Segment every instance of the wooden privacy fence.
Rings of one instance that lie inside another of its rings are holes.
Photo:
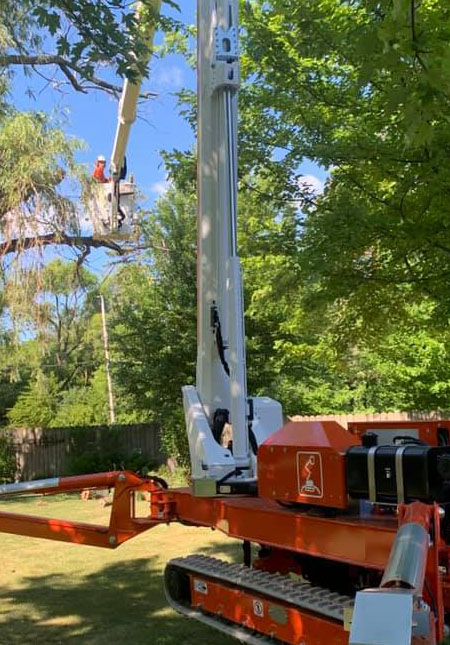
[[[347,428],[349,423],[356,422],[365,422],[404,421],[420,421],[446,419],[450,419],[450,412],[447,410],[423,412],[394,412],[384,413],[362,414],[347,414],[327,415],[305,416],[296,415],[290,418],[295,421],[335,421]]]
[[[134,466],[138,464],[161,465],[166,459],[161,447],[159,428],[149,424],[137,424],[126,426],[112,426],[72,427],[44,429],[33,429],[23,428],[7,430],[17,462],[17,479],[26,480],[75,474],[83,471],[90,472],[92,468],[108,469],[128,467],[127,462],[132,462]]]
[[[16,480],[27,480],[123,468],[139,469],[141,465],[156,466],[165,463],[167,457],[162,450],[159,428],[149,423],[123,426],[101,426],[40,429],[27,429],[23,428],[6,430],[11,442],[17,465]],[[336,421],[347,428],[349,422],[394,421],[412,421],[450,418],[450,411],[435,411],[431,412],[395,412],[375,414],[353,414],[302,416],[292,416],[292,420],[304,421],[327,420]]]

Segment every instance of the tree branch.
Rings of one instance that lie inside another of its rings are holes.
[[[416,8],[415,4],[416,0],[410,0],[410,15],[411,23],[412,41],[413,47],[415,54],[417,60],[424,71],[427,71],[427,67],[420,55],[418,47],[416,28]]]
[[[95,248],[107,248],[113,250],[119,255],[123,255],[132,249],[125,248],[112,241],[96,239],[89,236],[72,236],[61,233],[52,233],[44,235],[8,240],[0,244],[0,256],[42,246],[57,245],[66,245],[83,249],[83,253],[86,253],[86,249]]]
[[[106,248],[113,251],[122,257],[135,252],[151,249],[167,252],[171,249],[167,248],[169,247],[150,244],[122,246],[112,240],[100,239],[96,239],[91,236],[83,236],[69,235],[60,232],[30,237],[13,239],[0,243],[0,258],[8,254],[13,253],[26,251],[33,248],[37,248],[41,246],[64,245],[79,249],[83,252],[77,262],[78,266],[86,259],[89,253],[92,248]]]
[[[87,93],[87,89],[83,88],[78,81],[67,65],[62,64],[58,64],[61,70],[67,78],[75,90],[83,93]]]
[[[86,93],[87,89],[76,78],[72,72],[79,74],[83,80],[93,83],[97,88],[105,90],[117,96],[121,93],[122,87],[108,82],[95,76],[87,76],[83,68],[56,54],[42,54],[38,55],[16,54],[0,54],[0,66],[23,65],[37,66],[46,65],[55,65],[59,67],[76,91]],[[156,97],[158,95],[153,92],[145,92],[141,94],[141,98],[147,99]]]

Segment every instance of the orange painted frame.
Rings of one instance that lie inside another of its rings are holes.
[[[221,617],[234,623],[270,636],[275,636],[279,640],[294,645],[347,645],[349,637],[342,624],[332,620],[317,616],[305,610],[301,611],[279,601],[268,600],[262,595],[232,588],[224,584],[219,584],[210,580],[204,576],[191,575],[191,603],[193,607]],[[197,592],[193,583],[193,579],[205,581],[208,586],[208,593],[204,594]],[[273,620],[274,609],[282,613],[285,620]],[[259,603],[262,615],[255,614],[254,605],[255,601]]]
[[[213,527],[232,537],[274,547],[286,551],[324,558],[371,569],[384,570],[398,529],[398,521],[404,521],[408,509],[415,505],[407,505],[399,508],[399,518],[392,516],[388,518],[382,516],[358,517],[343,515],[332,517],[319,517],[281,506],[275,502],[255,497],[211,498],[194,498],[188,489],[171,490],[178,520],[197,526]],[[424,522],[427,516],[432,522],[434,539],[428,554],[426,577],[426,596],[436,617],[436,635],[441,641],[444,636],[444,581],[439,571],[440,556],[449,556],[449,549],[441,539],[439,529],[439,507],[419,504],[420,512],[416,521]]]
[[[346,431],[343,426],[333,421],[300,421],[289,421],[261,445],[258,451],[258,487],[259,495],[264,498],[297,503],[311,504],[328,508],[337,508],[344,509],[348,507],[348,495],[346,481],[345,454],[349,447],[360,444],[360,439]],[[308,475],[302,482],[303,468],[311,459],[315,465],[309,469]],[[314,488],[308,492],[307,487],[309,478]],[[306,460],[302,468],[301,459]]]
[[[184,523],[215,528],[232,537],[286,550],[380,570],[384,568],[398,528],[397,517],[372,516],[365,518],[343,515],[332,517],[321,516],[300,512],[298,508],[287,508],[275,502],[256,497],[241,497],[203,498],[193,497],[189,489],[174,489],[170,491],[176,511],[176,519]]]

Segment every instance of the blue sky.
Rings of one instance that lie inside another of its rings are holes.
[[[157,98],[146,101],[140,105],[138,116],[131,133],[127,155],[129,172],[133,173],[136,181],[148,204],[152,203],[165,189],[165,171],[159,154],[159,150],[186,149],[194,144],[193,135],[187,123],[177,113],[175,92],[184,87],[195,89],[195,76],[182,57],[177,55],[169,55],[161,59],[153,57],[149,77],[142,88],[157,93]],[[78,160],[92,167],[98,153],[110,157],[117,121],[117,101],[101,91],[92,91],[87,95],[79,93],[68,87],[64,88],[64,93],[56,91],[41,78],[35,75],[26,77],[18,71],[13,87],[14,101],[20,110],[40,110],[53,113],[55,117],[62,120],[63,128],[68,134],[84,141],[88,148],[78,154]],[[176,14],[165,5],[163,13],[175,15],[188,24],[195,22],[195,2],[191,0],[178,0],[182,15]],[[102,272],[106,258],[105,254],[97,251],[92,254],[88,264],[91,269]],[[321,182],[326,175],[312,163],[303,164],[301,170],[306,176],[317,177]],[[33,92],[34,98],[28,96],[28,88]],[[117,84],[121,84],[120,79],[113,79]],[[157,42],[162,42],[159,35]]]

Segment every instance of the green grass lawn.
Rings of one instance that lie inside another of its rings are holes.
[[[90,645],[212,645],[233,645],[236,641],[177,614],[167,607],[162,588],[162,572],[166,562],[171,558],[197,552],[232,560],[240,558],[240,544],[208,529],[189,528],[175,524],[154,528],[113,551],[9,535],[0,533],[0,645],[79,643]],[[30,499],[0,503],[2,510],[107,524],[110,508],[101,508],[97,501],[82,502],[77,496],[60,498]]]

